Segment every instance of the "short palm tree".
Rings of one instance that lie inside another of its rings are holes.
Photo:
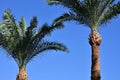
[[[63,5],[63,6],[68,8],[70,11],[69,13],[65,13],[59,17],[54,21],[54,24],[58,24],[60,21],[60,23],[64,21],[69,21],[73,20],[76,21],[81,24],[85,24],[87,26],[91,29],[91,33],[89,37],[89,42],[91,46],[92,50],[92,58],[91,75],[91,80],[100,80],[101,76],[100,75],[100,56],[99,47],[101,43],[102,38],[101,37],[98,32],[98,28],[103,24],[104,24],[109,21],[113,18],[119,15],[117,14],[120,14],[120,2],[116,3],[115,4],[115,0],[82,0],[84,1],[76,0],[47,0],[48,4],[52,5],[53,4],[58,4]]]
[[[37,25],[38,22],[36,17],[33,17],[30,22],[30,26],[28,27],[26,27],[26,25],[25,21],[23,17],[21,18],[18,24],[16,24],[13,14],[11,14],[9,10],[7,10],[4,12],[3,19],[4,21],[0,30],[1,36],[0,35],[1,39],[5,42],[2,43],[2,47],[6,50],[7,50],[8,54],[9,55],[15,60],[19,67],[19,72],[17,76],[16,80],[28,80],[27,74],[26,71],[26,65],[36,56],[41,53],[45,51],[52,50],[56,50],[57,52],[57,50],[61,51],[68,52],[68,50],[63,44],[55,42],[45,41],[44,39],[46,35],[50,35],[53,30],[62,28],[64,26],[61,24],[54,25],[48,26],[47,24],[43,25],[40,29],[35,31],[35,29]]]

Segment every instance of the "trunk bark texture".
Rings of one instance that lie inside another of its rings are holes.
[[[98,31],[96,30],[92,30],[90,35],[89,38],[89,42],[91,46],[92,50],[92,60],[91,73],[91,80],[100,80],[101,79],[100,72],[100,54],[99,47],[101,43],[102,38],[101,37],[98,33]]]
[[[27,74],[26,71],[26,67],[21,67],[19,70],[19,72],[17,76],[16,80],[28,80]]]

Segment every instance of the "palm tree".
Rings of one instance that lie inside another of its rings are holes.
[[[80,24],[84,24],[90,28],[91,30],[91,32],[89,38],[89,42],[91,46],[92,50],[92,58],[91,75],[91,80],[100,80],[101,76],[100,75],[100,56],[99,47],[101,43],[102,38],[101,37],[98,32],[99,27],[104,24],[108,22],[113,18],[114,18],[120,14],[120,2],[116,3],[115,4],[115,0],[82,0],[84,1],[76,0],[47,0],[48,4],[52,5],[54,4],[58,5],[57,4],[63,5],[63,6],[68,8],[69,10],[69,12],[65,13],[59,17],[54,21],[54,24],[58,24],[60,21],[60,23],[65,21],[69,21],[73,20],[79,23]]]
[[[2,43],[2,47],[6,50],[7,50],[8,54],[9,55],[15,60],[18,65],[19,68],[19,72],[17,76],[16,80],[28,80],[27,74],[26,71],[26,65],[36,56],[41,53],[45,51],[52,50],[68,52],[68,50],[63,44],[55,42],[46,41],[44,40],[45,36],[50,35],[52,31],[56,30],[54,29],[59,29],[63,27],[63,26],[60,22],[60,24],[48,26],[49,25],[45,24],[38,30],[35,30],[36,27],[38,22],[36,17],[33,17],[30,22],[30,26],[26,27],[26,25],[25,21],[23,17],[21,18],[18,24],[16,24],[14,17],[9,10],[5,10],[3,17],[4,23],[3,21],[3,26],[1,27],[2,29],[0,30],[1,36],[0,35],[1,39],[5,42]]]

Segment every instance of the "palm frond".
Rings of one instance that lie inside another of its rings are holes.
[[[87,6],[85,5],[87,4],[83,4],[85,3],[79,0],[46,0],[49,2],[47,3],[51,5],[55,4],[59,4],[64,6],[68,8],[69,10],[70,8],[70,12],[69,13],[65,13],[61,16],[56,19],[55,19],[54,23],[57,22],[59,23],[61,21],[65,21],[74,20],[80,23],[81,24],[87,24],[89,26],[91,25],[88,23],[90,19],[88,18],[90,17],[88,17],[90,13]]]
[[[96,23],[98,27],[100,25],[102,20],[104,17],[106,13],[108,13],[110,6],[113,2],[115,0],[106,0],[108,1],[103,1],[103,3],[102,3],[100,8],[99,6],[99,11],[100,9],[98,16],[99,16],[98,19],[97,23]],[[103,6],[104,6],[104,7],[103,8]],[[101,9],[101,7],[102,7],[102,8]]]
[[[38,31],[30,40],[29,38],[29,45],[27,47],[28,50],[29,48],[30,52],[34,50],[37,46],[40,41],[47,35],[50,35],[53,30],[58,29],[63,27],[63,25],[61,24],[52,25],[51,27],[46,24],[44,24]]]
[[[66,46],[60,43],[54,42],[42,41],[42,43],[41,41],[33,51],[32,53],[28,53],[26,60],[26,64],[34,57],[41,53],[45,51],[52,50],[58,51],[69,52]]]
[[[86,6],[82,3],[84,2],[80,2],[80,0],[47,0],[47,1],[49,5],[58,4],[62,5],[66,7],[72,11],[78,14],[83,15],[86,13]],[[74,3],[74,4],[73,5],[73,3]]]
[[[30,22],[30,28],[33,28],[37,27],[38,21],[36,16],[33,16],[33,17]]]
[[[37,17],[35,16],[31,19],[30,24],[30,25],[27,29],[26,33],[27,37],[31,38],[33,34],[33,29],[37,26],[38,22]]]
[[[75,7],[81,2],[78,0],[47,0],[48,4],[52,4],[50,5],[54,4],[58,4],[65,5],[63,6],[70,8]],[[73,3],[74,1],[74,5]]]
[[[89,18],[83,16],[79,14],[75,14],[71,12],[67,13],[65,13],[60,16],[54,20],[52,24],[56,24],[65,22],[66,21],[75,21],[80,24],[86,24],[90,26],[89,22]]]
[[[74,14],[70,13],[65,13],[63,14],[59,17],[54,20],[52,24],[55,25],[59,23],[61,23],[65,21],[70,21],[75,19],[76,17]]]
[[[16,29],[15,30],[16,33],[17,31],[17,27],[18,27],[15,22],[14,16],[10,11],[9,9],[6,9],[4,13],[3,18],[5,25],[6,25],[10,28]]]
[[[21,19],[22,22],[20,27],[22,27],[23,26],[24,29],[23,29],[24,31],[23,31],[24,33],[22,33],[24,36],[23,36],[23,39],[19,45],[23,46],[24,45],[24,47],[22,47],[23,49],[25,48],[26,49],[29,46],[30,43],[32,43],[33,40],[32,40],[32,38],[34,34],[33,34],[34,28],[36,28],[37,24],[38,24],[37,17],[34,16],[31,20],[30,22],[30,26],[29,27],[27,27],[27,29],[26,28],[25,22],[23,18]],[[25,27],[25,28],[24,27]],[[21,44],[22,44],[22,45]],[[19,47],[19,46],[18,47]]]
[[[7,47],[11,49],[13,49],[14,46],[16,46],[19,41],[19,38],[21,38],[19,33],[19,29],[18,24],[17,26],[13,15],[13,13],[12,15],[9,9],[8,9],[6,10],[5,11],[3,17],[4,23],[3,24],[5,25],[3,31],[4,29],[5,35],[3,36],[6,36],[6,39],[4,39],[7,43],[8,46]],[[12,45],[10,44],[12,43],[15,45]],[[6,31],[5,32],[5,30],[6,30]],[[16,42],[16,43],[15,44],[15,42]]]
[[[9,23],[7,24],[11,25],[15,25],[15,21],[13,13],[12,15],[10,9],[6,9],[3,16],[3,20],[5,20],[7,22]],[[8,24],[10,23],[12,23],[12,24]]]
[[[19,22],[19,28],[21,29],[19,29],[22,36],[25,36],[26,28],[26,23],[24,18],[22,16]]]
[[[52,31],[56,29],[60,29],[63,28],[63,24],[62,23],[59,23],[59,24],[54,24],[54,25],[48,26],[47,24],[45,24],[38,30],[37,33],[32,37],[31,42],[34,42],[34,44],[38,44],[39,41],[41,41],[46,35],[50,35]],[[34,42],[35,41],[35,42]]]
[[[110,7],[110,9],[105,15],[102,21],[101,20],[101,24],[102,24],[109,21],[113,18],[118,16],[120,13],[120,2],[118,2],[118,3],[113,5],[113,6]]]
[[[38,53],[48,50],[54,50],[58,51],[56,50],[67,52],[69,52],[66,46],[60,43],[54,42],[48,42],[46,41],[41,43],[37,46],[35,54],[36,53],[37,53],[40,52]]]
[[[62,0],[47,0],[47,3],[50,5],[56,4],[60,4]]]
[[[7,42],[3,39],[5,39],[5,35],[4,37],[3,35],[0,31],[0,46],[6,46]]]

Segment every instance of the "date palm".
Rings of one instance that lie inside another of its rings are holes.
[[[101,76],[100,75],[100,56],[99,47],[101,43],[102,38],[101,37],[99,34],[98,30],[100,26],[108,22],[113,18],[114,18],[120,14],[120,2],[115,3],[115,0],[82,0],[84,1],[76,0],[47,0],[48,4],[53,5],[51,4],[56,4],[56,5],[58,4],[63,5],[63,6],[68,8],[69,9],[69,13],[65,13],[59,17],[54,21],[54,24],[57,24],[65,21],[69,21],[73,20],[81,24],[84,24],[91,29],[91,32],[89,38],[89,42],[91,46],[92,50],[92,58],[91,75],[91,80],[100,80]]]
[[[63,27],[63,26],[60,22],[60,24],[48,26],[49,25],[45,24],[38,30],[35,30],[36,27],[38,22],[36,17],[33,17],[30,22],[30,26],[26,27],[26,25],[25,21],[23,17],[21,18],[18,24],[16,24],[13,14],[11,14],[9,10],[6,10],[4,13],[3,18],[4,22],[3,23],[0,31],[1,35],[0,37],[4,42],[3,41],[2,46],[6,51],[7,49],[8,55],[9,55],[15,60],[18,65],[19,69],[19,72],[17,76],[16,80],[28,80],[27,74],[26,71],[26,65],[36,56],[45,51],[52,50],[68,52],[68,50],[63,44],[55,42],[46,41],[44,40],[45,36],[50,35],[55,29],[59,29]]]

